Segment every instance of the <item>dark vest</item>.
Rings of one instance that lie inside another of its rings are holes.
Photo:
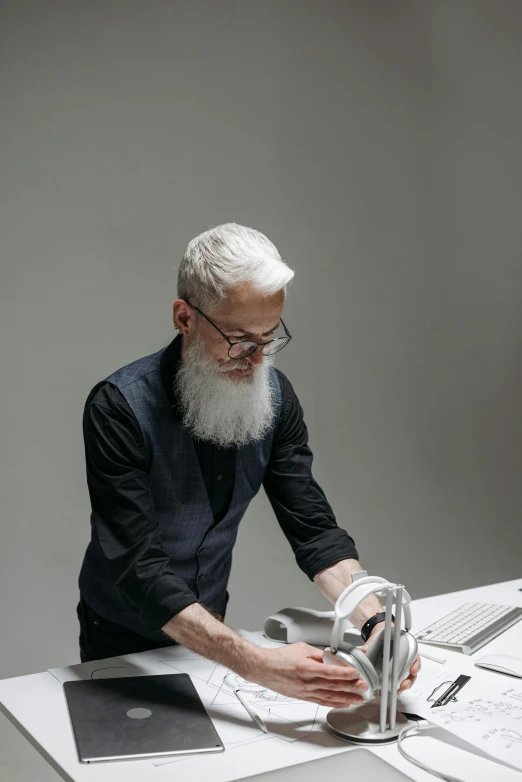
[[[224,615],[233,550],[239,523],[250,502],[260,489],[270,456],[274,431],[280,415],[281,393],[276,371],[270,367],[270,379],[275,399],[275,417],[272,427],[264,439],[237,449],[235,483],[229,510],[216,526],[191,436],[180,421],[174,419],[160,375],[160,361],[163,350],[138,360],[118,370],[106,379],[120,390],[136,417],[142,432],[148,459],[151,491],[163,546],[170,559],[173,572],[185,581],[203,605],[213,612]],[[107,562],[93,534],[86,553],[79,580],[82,596],[96,613],[153,641],[165,641],[164,633],[147,628],[113,583]]]

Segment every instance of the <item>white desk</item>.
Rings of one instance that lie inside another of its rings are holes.
[[[189,761],[154,767],[149,760],[88,764],[79,764],[61,684],[48,672],[0,680],[0,708],[8,718],[66,781],[73,782],[139,782],[157,777],[160,782],[174,780],[182,782],[211,776],[214,782],[247,777],[246,769],[252,766],[245,762],[252,750],[250,745],[236,747],[221,755],[192,757]],[[447,773],[452,772],[468,782],[521,782],[522,774],[484,757],[465,751],[455,738],[455,746],[428,735],[409,740],[408,749],[411,754]],[[503,603],[522,606],[522,579],[493,585],[412,601],[413,630],[418,630],[467,601]],[[401,757],[395,744],[371,750],[417,782],[432,782],[436,778]],[[503,652],[522,656],[522,621],[473,655],[479,657],[487,653]],[[315,738],[306,749],[311,759],[338,752],[350,752],[353,748],[334,739],[326,733]],[[272,770],[274,766],[268,750],[262,753],[255,773]],[[226,776],[220,760],[227,753],[227,769]],[[444,655],[462,659],[461,654],[444,651]],[[475,668],[474,675],[492,675]],[[302,746],[304,742],[300,742],[299,762],[303,762]],[[230,760],[233,759],[234,775],[230,776]],[[347,756],[347,779],[349,772],[349,760]]]

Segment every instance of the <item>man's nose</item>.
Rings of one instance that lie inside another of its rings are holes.
[[[248,359],[253,366],[261,365],[263,361],[262,346],[258,346],[248,357]]]

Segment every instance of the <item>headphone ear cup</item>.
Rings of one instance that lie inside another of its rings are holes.
[[[410,632],[402,632],[400,640],[400,666],[398,678],[399,684],[407,678],[418,653],[418,643],[415,637]]]
[[[412,665],[417,655],[418,645],[416,639],[408,631],[402,631],[399,640],[399,646],[398,653],[399,657],[398,676],[397,680],[399,685],[408,677]]]
[[[365,654],[367,658],[378,672],[380,678],[382,667],[382,657],[384,642],[384,631],[380,630],[374,637],[368,646]]]
[[[323,654],[323,662],[338,665],[349,665],[357,670],[361,679],[368,684],[368,690],[358,693],[363,697],[364,701],[368,701],[372,699],[374,695],[374,690],[379,687],[379,678],[375,670],[366,658],[366,655],[355,647],[351,647],[350,651],[338,649],[334,655],[328,648]]]
[[[380,687],[380,678],[371,661],[364,652],[353,646],[349,654],[353,661],[351,664],[359,671],[360,676],[368,685],[368,690],[360,693],[364,700],[368,701],[372,699],[374,695],[374,691]],[[340,654],[346,654],[344,651]]]
[[[408,631],[402,631],[399,638],[398,651],[399,660],[398,677],[398,684],[402,683],[408,676],[411,667],[417,655],[418,649],[417,641]],[[370,644],[366,652],[366,656],[374,668],[379,677],[379,681],[382,682],[382,658],[384,643],[384,630],[381,630],[375,637]]]

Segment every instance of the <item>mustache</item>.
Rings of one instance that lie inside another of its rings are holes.
[[[225,365],[219,368],[219,372],[229,372],[237,369],[240,370],[244,370],[252,367],[253,369],[257,368],[244,359],[232,359]]]

